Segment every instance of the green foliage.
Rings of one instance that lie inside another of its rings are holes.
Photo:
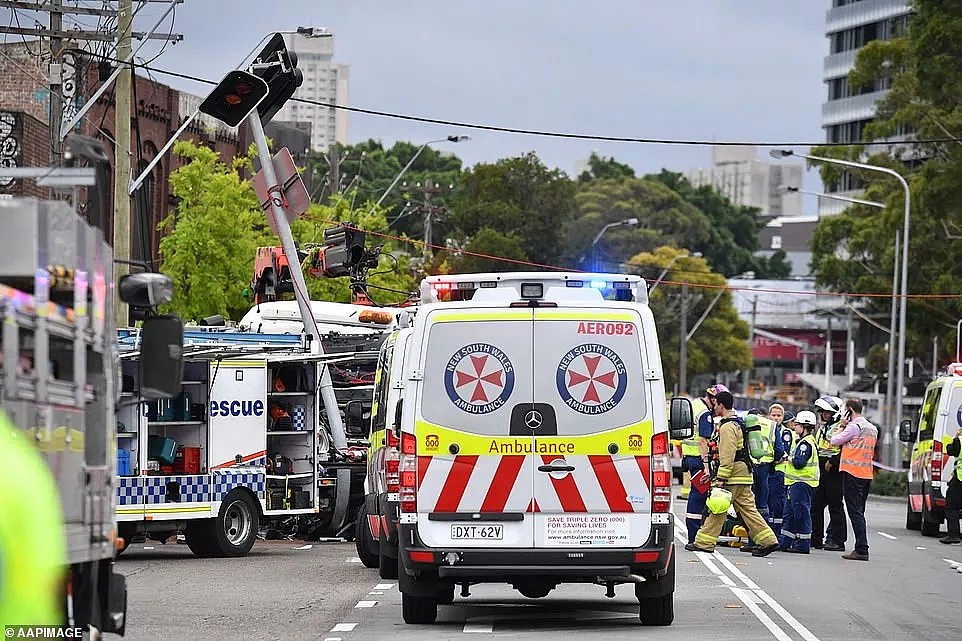
[[[628,264],[653,284],[666,267],[671,267],[664,280],[683,280],[691,285],[687,288],[688,332],[722,290],[721,295],[702,324],[696,329],[687,345],[687,377],[689,381],[696,375],[709,372],[735,371],[751,366],[751,354],[748,343],[749,325],[739,318],[730,292],[724,290],[726,279],[720,274],[713,272],[704,258],[680,257],[682,251],[671,247],[658,247],[652,252],[642,252],[629,259]],[[667,388],[672,389],[678,383],[680,367],[680,329],[679,318],[685,291],[682,287],[661,282],[651,294],[650,304],[658,331]]]
[[[612,157],[600,157],[593,151],[588,162],[588,169],[582,172],[578,177],[577,181],[580,183],[586,183],[595,180],[601,180],[625,178],[635,178],[635,171],[628,165],[617,161]]]
[[[174,298],[169,308],[185,319],[195,320],[214,314],[221,314],[228,318],[238,319],[250,308],[242,293],[251,278],[256,247],[269,237],[269,231],[250,182],[242,179],[239,170],[251,168],[249,158],[238,158],[230,165],[221,162],[217,153],[208,148],[184,140],[174,144],[173,153],[189,161],[171,173],[170,183],[173,194],[178,201],[176,212],[160,223],[159,227],[165,234],[160,243],[161,271],[171,277],[174,283]]]
[[[893,472],[885,470],[875,470],[870,490],[870,493],[881,496],[888,496],[903,497],[907,495],[907,472]]]
[[[489,227],[483,227],[473,236],[464,249],[469,252],[524,261],[528,258],[521,242],[515,235],[501,233]],[[499,260],[493,260],[467,254],[463,254],[454,261],[455,271],[459,273],[494,272],[525,271],[525,267],[516,263]]]
[[[866,361],[866,367],[867,371],[877,376],[887,373],[888,363],[888,351],[884,345],[873,345],[868,351]]]

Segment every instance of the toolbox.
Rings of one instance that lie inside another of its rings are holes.
[[[148,439],[148,458],[157,460],[163,465],[172,465],[176,457],[177,442],[169,438],[152,435]]]
[[[286,490],[282,489],[269,489],[267,495],[267,510],[279,510],[286,509],[285,503],[286,495]]]
[[[179,446],[177,448],[173,468],[174,473],[180,473],[192,475],[200,474],[200,447],[195,447]]]

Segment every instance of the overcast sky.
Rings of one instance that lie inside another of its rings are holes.
[[[335,35],[335,60],[350,66],[350,102],[352,106],[458,121],[554,131],[652,138],[817,142],[823,139],[819,113],[826,93],[821,77],[823,59],[828,50],[823,24],[831,0],[454,0],[341,0],[187,0],[177,8],[174,29],[185,40],[167,48],[152,65],[217,80],[237,65],[265,33],[310,25],[328,27]],[[547,164],[569,172],[594,150],[632,165],[638,173],[655,172],[664,167],[678,171],[709,164],[711,148],[565,140],[462,129],[351,113],[348,120],[351,144],[373,137],[388,145],[399,139],[421,142],[455,133],[470,133],[472,141],[444,145],[469,164],[534,151]],[[148,29],[162,11],[160,3],[150,3],[136,18],[136,29]],[[203,96],[210,87],[163,76],[156,79]],[[806,188],[819,189],[816,172],[807,172]],[[156,54],[160,44],[150,42],[143,53]],[[814,213],[815,201],[808,199],[805,213]]]

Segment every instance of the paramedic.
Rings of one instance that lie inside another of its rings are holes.
[[[713,408],[716,403],[715,397],[720,392],[729,390],[723,385],[717,384],[709,387],[702,398],[695,399],[693,403],[693,414],[698,431],[692,438],[682,441],[683,469],[690,474],[690,483],[686,514],[686,523],[689,543],[693,543],[697,532],[701,526],[708,492],[710,488],[707,471],[708,448],[707,442],[714,432]]]
[[[831,438],[832,445],[841,446],[840,471],[842,479],[844,500],[852,526],[855,544],[854,551],[841,557],[847,560],[869,561],[866,521],[864,513],[867,499],[874,472],[873,463],[878,434],[878,428],[860,414],[863,408],[861,401],[857,399],[848,399],[845,403],[844,413],[841,421],[842,431]]]
[[[713,400],[713,415],[720,418],[719,426],[712,437],[713,455],[718,459],[711,464],[713,486],[727,489],[732,495],[732,506],[745,525],[752,540],[759,546],[752,554],[759,557],[767,556],[779,547],[773,532],[758,512],[751,488],[753,480],[749,467],[750,463],[742,423],[733,410],[734,398],[728,390],[715,393]],[[704,521],[693,542],[684,547],[689,551],[713,552],[727,515],[711,513]]]
[[[795,445],[796,437],[793,426],[795,418],[795,414],[785,411],[777,422],[776,434],[779,443],[776,452],[781,451],[781,455],[776,454],[776,462],[772,473],[769,479],[769,507],[772,518],[772,526],[776,536],[780,535],[784,517],[784,510],[786,497],[785,472],[789,464],[788,457]],[[773,420],[783,412],[780,405],[776,404],[770,410],[770,416]]]
[[[57,487],[48,467],[35,447],[0,409],[0,627],[18,625],[64,625],[62,601],[67,562],[66,537]]]
[[[954,472],[948,483],[946,498],[945,514],[948,532],[946,536],[941,538],[940,542],[946,544],[955,544],[962,543],[962,535],[960,535],[960,511],[962,511],[962,442],[960,438],[962,434],[962,427],[956,433],[954,439],[946,448],[946,455],[956,457]]]
[[[797,437],[790,454],[790,460],[784,472],[784,483],[787,487],[787,495],[784,511],[785,516],[780,538],[780,551],[809,554],[812,534],[811,503],[815,489],[818,485],[820,472],[816,442],[813,433],[818,425],[814,412],[802,411],[797,416],[794,423]]]
[[[844,551],[847,538],[847,526],[843,506],[841,475],[839,469],[841,447],[831,444],[831,438],[841,430],[839,423],[842,415],[842,398],[825,395],[814,401],[822,426],[815,432],[820,462],[820,476],[819,485],[813,498],[812,512],[813,528],[812,547],[822,550],[824,541],[824,549],[828,551]],[[829,513],[829,524],[826,532],[824,523],[824,513],[827,506]]]

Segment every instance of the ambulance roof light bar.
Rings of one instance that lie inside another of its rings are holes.
[[[646,282],[640,276],[623,274],[564,272],[509,272],[505,273],[487,273],[453,274],[430,276],[422,280],[420,288],[421,304],[471,300],[477,291],[485,289],[513,290],[516,299],[528,300],[542,297],[550,293],[558,300],[586,300],[585,295],[576,295],[573,291],[570,296],[558,293],[567,289],[595,289],[601,294],[607,291],[615,293],[618,300],[647,304],[648,300]],[[536,296],[537,284],[541,287],[540,294]]]

